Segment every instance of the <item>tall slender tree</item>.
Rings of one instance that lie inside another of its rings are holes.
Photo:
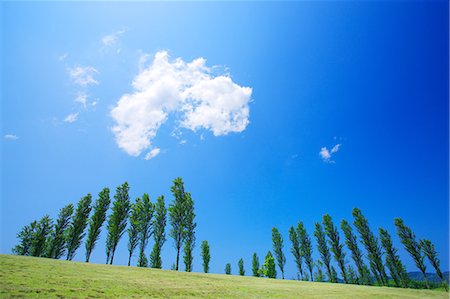
[[[113,264],[114,256],[117,246],[126,228],[131,205],[129,197],[129,186],[127,182],[117,187],[114,197],[115,200],[112,207],[112,211],[108,219],[107,225],[108,233],[106,243],[107,263]]]
[[[204,240],[203,242],[202,240],[201,246],[202,264],[204,272],[204,273],[208,273],[209,271],[209,265],[211,256],[210,255],[210,247],[208,241]]]
[[[37,221],[33,221],[28,225],[24,226],[21,230],[17,235],[17,237],[20,241],[20,243],[13,248],[12,252],[17,255],[30,255],[34,236],[35,236],[35,232],[37,227]]]
[[[129,254],[128,259],[128,266],[130,266],[131,260],[133,253],[139,242],[140,222],[140,218],[139,203],[141,202],[141,198],[137,198],[135,203],[130,205],[132,206],[131,207],[129,221],[130,222],[127,230],[129,238],[128,243],[128,250]]]
[[[86,256],[86,262],[89,262],[91,254],[99,238],[102,226],[106,218],[106,213],[109,208],[110,202],[110,192],[109,188],[105,188],[99,193],[98,197],[93,206],[93,213],[89,221],[89,225],[86,243],[85,242]]]
[[[175,270],[178,271],[179,267],[179,257],[181,248],[184,242],[185,236],[185,228],[186,216],[185,199],[186,197],[184,189],[184,184],[181,178],[179,177],[173,181],[174,185],[170,188],[174,196],[174,201],[170,204],[168,209],[169,213],[169,221],[172,227],[168,235],[174,239],[174,244],[176,251],[176,257]]]
[[[320,223],[315,223],[315,229],[314,236],[316,237],[317,241],[317,247],[321,257],[322,261],[325,266],[329,282],[337,283],[337,279],[335,279],[335,276],[332,271],[331,262],[331,256],[327,245],[326,238],[325,234],[322,227]]]
[[[416,240],[415,235],[409,227],[404,224],[403,220],[399,218],[395,218],[394,221],[396,227],[398,235],[407,252],[411,255],[416,265],[422,273],[427,287],[429,287],[428,280],[426,276],[426,266],[424,262],[425,256],[422,255],[420,245]]]
[[[259,259],[257,253],[255,252],[252,257],[252,275],[255,277],[259,277],[260,275],[260,268]]]
[[[185,268],[186,272],[191,272],[193,265],[193,250],[195,246],[195,231],[196,225],[195,218],[194,203],[190,193],[186,191],[185,196],[185,209],[184,238],[184,253],[183,260],[184,258]]]
[[[276,271],[275,259],[274,258],[271,252],[269,251],[266,256],[265,259],[264,263],[261,269],[261,271],[262,275],[266,277],[275,279],[277,274]]]
[[[431,265],[432,265],[435,270],[438,277],[444,282],[445,280],[443,275],[440,269],[440,261],[437,255],[438,255],[435,249],[434,245],[431,241],[427,239],[422,239],[424,240],[420,240],[420,246],[424,254],[428,259]]]
[[[299,222],[297,226],[296,231],[300,241],[300,247],[302,256],[309,271],[310,275],[310,280],[313,281],[313,270],[314,264],[312,256],[312,245],[311,240],[302,222]]]
[[[244,261],[241,257],[238,262],[239,275],[242,276],[246,275],[245,274],[244,263]]]
[[[55,226],[51,236],[49,240],[49,245],[47,249],[47,257],[51,258],[58,259],[64,255],[65,248],[66,242],[66,233],[68,226],[69,228],[71,218],[73,213],[73,205],[69,204],[61,209],[58,216],[57,222]]]
[[[165,206],[164,197],[162,194],[159,198],[158,196],[155,206],[155,217],[152,224],[152,228],[154,241],[154,245],[152,251],[150,255],[150,266],[153,268],[162,268],[162,264],[161,253],[162,247],[166,240],[165,230],[167,214],[167,210]]]
[[[365,265],[363,259],[363,254],[359,248],[356,235],[353,234],[353,231],[350,225],[346,220],[341,220],[341,228],[344,233],[345,237],[345,242],[351,253],[352,258],[356,266],[358,273],[358,280],[359,284],[370,284],[370,274],[367,278],[364,269]]]
[[[292,244],[291,251],[294,257],[296,265],[300,275],[300,279],[304,280],[303,279],[303,278],[302,256],[299,237],[294,227],[292,225],[289,230],[289,237],[291,241]]]
[[[361,237],[362,243],[365,247],[367,251],[371,269],[378,283],[382,285],[387,285],[388,281],[387,277],[382,260],[382,255],[381,248],[378,242],[378,240],[371,231],[367,220],[362,213],[358,208],[354,208],[352,212],[354,219],[354,223],[353,223]]]
[[[148,194],[144,194],[139,202],[136,202],[139,218],[139,230],[138,234],[139,244],[139,254],[138,267],[147,267],[148,263],[145,253],[145,249],[151,234],[152,224],[152,219],[154,212],[155,207],[151,202]]]
[[[282,279],[284,279],[284,268],[286,261],[285,254],[284,256],[283,249],[283,239],[277,228],[273,227],[275,228],[272,228],[272,239],[273,247],[278,266],[279,266],[282,275]]]
[[[76,251],[80,246],[83,239],[86,233],[84,232],[87,225],[87,223],[91,209],[91,204],[92,198],[90,193],[85,196],[78,202],[77,208],[73,217],[70,225],[67,230],[67,260],[71,260],[74,258]]]
[[[339,233],[337,228],[334,224],[330,215],[326,214],[323,217],[323,223],[325,230],[326,234],[329,239],[330,248],[339,267],[340,268],[344,283],[348,283],[345,262],[345,254],[343,250],[343,245],[340,241]]]
[[[47,240],[52,230],[53,222],[51,218],[47,214],[37,222],[36,227],[33,234],[32,239],[30,251],[30,255],[37,257],[45,256],[46,250]]]
[[[400,287],[398,286],[408,287],[409,279],[405,268],[401,261],[399,256],[397,253],[397,249],[393,246],[391,237],[387,230],[381,228],[379,229],[380,239],[381,243],[383,248],[384,248],[385,254],[386,265],[390,272],[392,279],[394,280],[395,286]]]

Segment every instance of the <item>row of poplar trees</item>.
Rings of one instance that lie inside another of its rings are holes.
[[[405,268],[398,254],[398,250],[393,245],[391,235],[384,228],[380,228],[378,237],[371,231],[368,221],[358,208],[353,208],[352,215],[354,219],[353,224],[360,237],[359,244],[357,235],[353,231],[351,224],[345,220],[341,221],[340,226],[345,238],[344,242],[341,241],[338,228],[333,222],[331,216],[327,214],[323,216],[322,223],[315,223],[314,237],[316,238],[320,259],[314,261],[312,255],[313,250],[312,241],[302,222],[297,223],[297,227],[291,226],[289,230],[289,237],[292,246],[291,250],[298,270],[299,280],[338,282],[338,274],[332,263],[332,256],[338,266],[340,274],[344,283],[404,287],[421,287],[417,283],[410,280]],[[440,269],[440,260],[433,244],[430,240],[424,239],[418,241],[413,232],[400,218],[396,218],[394,222],[399,238],[405,249],[410,255],[423,276],[425,283],[425,287],[430,288],[426,275],[425,257],[427,258],[445,287],[448,291],[448,285]],[[258,256],[254,252],[252,260],[252,268],[253,276],[263,276],[276,279],[276,263],[284,280],[284,268],[287,261],[283,251],[283,240],[282,236],[277,228],[272,228],[272,239],[274,256],[269,250],[266,256],[264,263],[260,268]],[[344,243],[348,249],[356,269],[347,263]],[[238,266],[240,275],[244,275],[243,260],[239,259]],[[231,274],[231,265],[227,264],[225,268],[225,274]],[[387,276],[386,267],[389,271],[391,282]],[[369,266],[366,265],[364,256],[368,259]],[[360,244],[364,247],[366,254],[360,248]],[[325,274],[322,272],[325,267]]]
[[[196,225],[195,218],[194,203],[190,193],[184,191],[184,184],[181,178],[176,178],[171,189],[174,198],[172,203],[166,208],[163,194],[153,203],[151,202],[148,194],[144,194],[132,203],[129,194],[129,186],[127,182],[117,187],[109,216],[107,214],[111,204],[109,188],[104,188],[98,195],[96,201],[92,204],[92,197],[89,193],[79,201],[75,210],[73,204],[69,204],[61,209],[55,224],[48,215],[23,227],[17,236],[21,242],[12,249],[14,254],[59,259],[65,255],[67,260],[72,260],[87,234],[84,244],[85,244],[85,261],[89,262],[92,252],[95,248],[105,221],[106,221],[107,236],[105,245],[106,253],[106,264],[113,264],[115,253],[120,240],[126,231],[128,235],[128,266],[133,255],[138,248],[138,266],[143,267],[162,268],[161,251],[166,239],[165,227],[168,213],[170,226],[169,236],[173,238],[176,251],[176,262],[172,268],[179,270],[180,249],[184,250],[184,262],[186,271],[192,271],[193,251],[195,244],[195,233]],[[148,260],[145,253],[146,247],[151,237],[153,237],[154,244]]]

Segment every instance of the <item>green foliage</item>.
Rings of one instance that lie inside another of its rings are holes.
[[[260,269],[259,259],[257,253],[255,252],[252,257],[252,275],[255,277],[259,277],[260,275],[259,269]]]
[[[302,255],[300,246],[300,242],[299,237],[294,227],[292,225],[289,230],[289,237],[292,244],[291,251],[294,257],[296,265],[300,275],[301,279],[303,279],[303,278]]]
[[[208,243],[208,241],[204,240],[201,244],[201,254],[203,263],[202,264],[204,273],[208,273],[209,271],[209,265],[211,256],[210,255],[210,247]]]
[[[165,206],[164,197],[162,194],[159,198],[158,196],[155,206],[155,217],[152,224],[153,230],[154,245],[152,251],[150,255],[150,266],[153,268],[157,268],[162,269],[162,264],[161,253],[162,247],[166,240],[165,231],[167,210]]]
[[[60,210],[57,221],[51,236],[49,240],[47,251],[47,257],[57,259],[64,255],[65,248],[66,242],[66,233],[68,226],[69,228],[71,218],[73,213],[73,205],[69,204]]]
[[[277,259],[277,263],[280,269],[282,275],[282,279],[284,279],[284,268],[286,261],[285,254],[284,256],[283,249],[283,239],[277,228],[273,227],[275,228],[272,228],[272,239],[273,247],[276,259]]]
[[[242,258],[240,258],[238,262],[239,275],[242,276],[244,276],[245,275],[244,262]]]
[[[81,242],[85,235],[85,229],[87,225],[89,214],[91,210],[91,204],[92,198],[90,193],[85,196],[78,202],[77,208],[73,217],[70,225],[67,230],[67,260],[72,260],[75,255],[76,251],[80,246]]]
[[[406,270],[399,257],[397,253],[397,249],[393,247],[392,240],[390,235],[385,229],[381,228],[379,229],[380,239],[381,243],[385,251],[385,257],[386,265],[389,270],[395,285],[396,286],[408,287],[409,279]]]
[[[329,281],[337,283],[338,281],[337,273],[334,267],[332,265],[331,267]]]
[[[314,236],[316,237],[317,241],[317,247],[321,258],[323,263],[325,266],[329,282],[337,283],[337,279],[333,279],[336,277],[332,274],[331,261],[331,257],[327,244],[324,231],[320,223],[315,223],[315,229]]]
[[[346,220],[341,220],[341,228],[344,233],[345,237],[345,242],[351,253],[352,258],[356,266],[358,273],[358,280],[359,284],[370,284],[370,273],[366,276],[367,273],[364,270],[365,265],[363,259],[363,255],[358,245],[356,235],[354,234],[350,225]]]
[[[424,257],[421,252],[420,244],[416,240],[415,235],[409,227],[404,224],[403,220],[399,218],[395,218],[394,221],[395,225],[397,228],[397,232],[400,239],[406,250],[412,257],[416,265],[422,273],[426,284],[428,285],[428,281],[426,275],[426,267],[424,261]]]
[[[351,265],[348,265],[346,270],[348,282],[350,284],[358,284],[358,278],[355,271]]]
[[[343,244],[340,243],[340,239],[338,229],[334,224],[330,215],[326,214],[323,217],[323,224],[327,235],[329,239],[330,248],[333,253],[334,257],[337,262],[341,272],[344,282],[344,283],[348,283],[346,270],[345,263],[345,254],[343,251]]]
[[[128,229],[128,234],[129,238],[128,243],[128,250],[129,254],[128,259],[128,266],[130,266],[131,260],[132,255],[139,242],[140,220],[140,216],[139,212],[138,203],[142,200],[139,198],[137,198],[135,204],[131,204],[131,208],[129,220],[130,223]]]
[[[354,219],[354,223],[353,223],[361,237],[363,245],[364,245],[368,253],[368,257],[370,265],[372,272],[376,279],[379,284],[383,285],[387,285],[388,281],[387,277],[382,260],[382,255],[381,248],[376,237],[373,234],[369,227],[367,219],[363,215],[361,211],[357,208],[354,208],[352,212]]]
[[[269,251],[266,256],[265,259],[264,264],[263,264],[261,269],[260,272],[262,275],[263,276],[270,278],[276,278],[277,272],[276,274],[275,264],[275,260],[271,252]]]
[[[437,275],[441,280],[441,281],[445,282],[445,280],[442,273],[440,269],[440,261],[437,255],[434,245],[430,240],[424,239],[425,240],[420,240],[420,246],[424,254],[428,259],[430,263],[433,267],[435,270]]]
[[[322,270],[323,264],[319,259],[316,263],[316,268],[317,270],[315,274],[315,281],[318,282],[323,282],[325,281],[323,272]]]
[[[131,205],[129,197],[129,186],[127,182],[117,187],[114,197],[115,200],[112,207],[112,211],[108,219],[107,225],[108,233],[106,243],[107,263],[113,264],[114,255],[118,244],[126,228]]]
[[[37,257],[45,256],[46,254],[47,239],[51,233],[53,226],[52,219],[46,214],[36,225],[32,238],[30,250],[30,255]]]
[[[299,222],[297,227],[296,230],[298,237],[300,241],[300,247],[302,256],[309,271],[311,280],[313,280],[313,269],[314,265],[312,257],[312,245],[311,240],[302,222]]]
[[[29,255],[31,254],[31,250],[33,239],[37,225],[37,221],[33,221],[28,225],[24,226],[21,230],[17,235],[17,237],[20,241],[20,243],[13,248],[12,252],[17,255]]]
[[[196,225],[195,218],[194,203],[190,193],[186,191],[185,196],[185,200],[184,207],[185,205],[184,237],[184,253],[183,260],[184,258],[185,268],[186,272],[191,272],[193,265],[193,250],[195,246],[195,231]]]
[[[225,267],[225,274],[230,275],[231,275],[231,264],[229,263],[227,263]]]
[[[105,188],[99,193],[98,197],[93,206],[93,214],[89,221],[89,225],[86,243],[85,242],[86,254],[86,262],[89,262],[90,256],[97,242],[100,235],[102,225],[106,219],[106,213],[109,208],[110,202],[110,192],[109,188]]]
[[[139,241],[139,254],[138,267],[148,267],[148,261],[145,255],[145,249],[151,234],[152,220],[153,215],[155,207],[151,202],[147,193],[142,196],[142,200],[136,202],[136,206],[138,211],[139,227],[138,237]]]
[[[179,258],[180,250],[186,236],[185,231],[185,199],[186,197],[184,189],[184,184],[181,178],[176,178],[173,182],[173,186],[171,187],[171,191],[174,197],[174,201],[170,204],[168,209],[169,213],[169,221],[172,227],[168,235],[174,239],[174,245],[177,252],[176,259],[175,268],[178,272],[179,266]]]

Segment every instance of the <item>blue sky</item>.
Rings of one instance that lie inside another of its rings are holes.
[[[402,217],[418,237],[431,239],[440,253],[443,270],[449,270],[448,79],[448,3],[444,1],[404,2],[327,2],[131,3],[64,3],[2,2],[2,9],[1,176],[1,253],[9,253],[16,242],[15,235],[21,227],[47,213],[55,217],[62,206],[77,201],[88,192],[96,196],[105,185],[113,189],[125,181],[129,182],[133,199],[147,192],[153,201],[161,194],[172,200],[169,190],[174,178],[181,176],[196,202],[198,244],[205,239],[211,243],[211,272],[223,273],[225,263],[230,262],[235,274],[238,260],[243,256],[248,275],[251,271],[251,254],[256,251],[261,259],[271,247],[271,227],[277,226],[284,236],[288,279],[296,276],[287,230],[301,219],[312,236],[314,223],[328,212],[336,223],[344,219],[351,220],[352,207],[360,207],[375,231],[384,226],[391,233],[408,270],[415,271],[414,263],[400,245],[393,223],[394,217]],[[163,251],[163,268],[169,268],[176,258],[172,240],[168,238]],[[101,263],[105,262],[104,231],[90,261]],[[126,235],[120,242],[114,262],[127,264]],[[194,271],[202,271],[198,246],[195,251]],[[84,245],[77,253],[75,260],[83,261]]]

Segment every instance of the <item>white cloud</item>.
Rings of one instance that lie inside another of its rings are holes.
[[[4,134],[4,139],[9,140],[13,140],[11,141],[16,140],[19,138],[17,135],[11,134],[6,134],[5,136]]]
[[[61,55],[57,58],[61,61],[63,61],[68,57],[68,53],[65,53]]]
[[[322,147],[319,153],[319,154],[324,162],[331,163],[335,163],[335,161],[331,160],[333,154],[337,153],[339,150],[342,144],[337,144],[330,150],[329,151],[326,147]]]
[[[77,96],[74,101],[81,104],[85,109],[86,107],[86,106],[88,98],[87,94],[83,92],[80,92]]]
[[[111,111],[111,115],[116,123],[113,129],[118,146],[130,155],[137,156],[152,146],[152,141],[161,125],[166,122],[170,115],[178,115],[179,121],[175,130],[183,128],[195,131],[202,129],[210,130],[216,137],[234,132],[243,132],[249,123],[249,109],[248,105],[251,99],[252,88],[239,86],[226,74],[212,76],[211,68],[206,66],[206,60],[202,57],[187,63],[180,58],[170,61],[167,51],[161,51],[156,53],[153,61],[149,66],[142,68],[132,83],[134,89],[132,93],[123,95]],[[142,55],[140,61],[141,68],[148,56]]]
[[[103,45],[108,46],[112,46],[116,44],[119,39],[126,31],[123,29],[121,30],[119,30],[111,34],[103,36],[101,39]]]
[[[155,148],[153,149],[145,155],[144,159],[147,160],[149,160],[157,156],[160,152],[160,148]]]
[[[68,115],[67,115],[64,120],[64,122],[72,123],[76,121],[77,121],[78,117],[78,113],[72,113]]]
[[[93,67],[91,66],[75,66],[77,67],[70,68],[68,69],[69,75],[73,82],[77,85],[79,85],[85,87],[91,85],[97,85],[100,83],[93,76],[99,72]]]

